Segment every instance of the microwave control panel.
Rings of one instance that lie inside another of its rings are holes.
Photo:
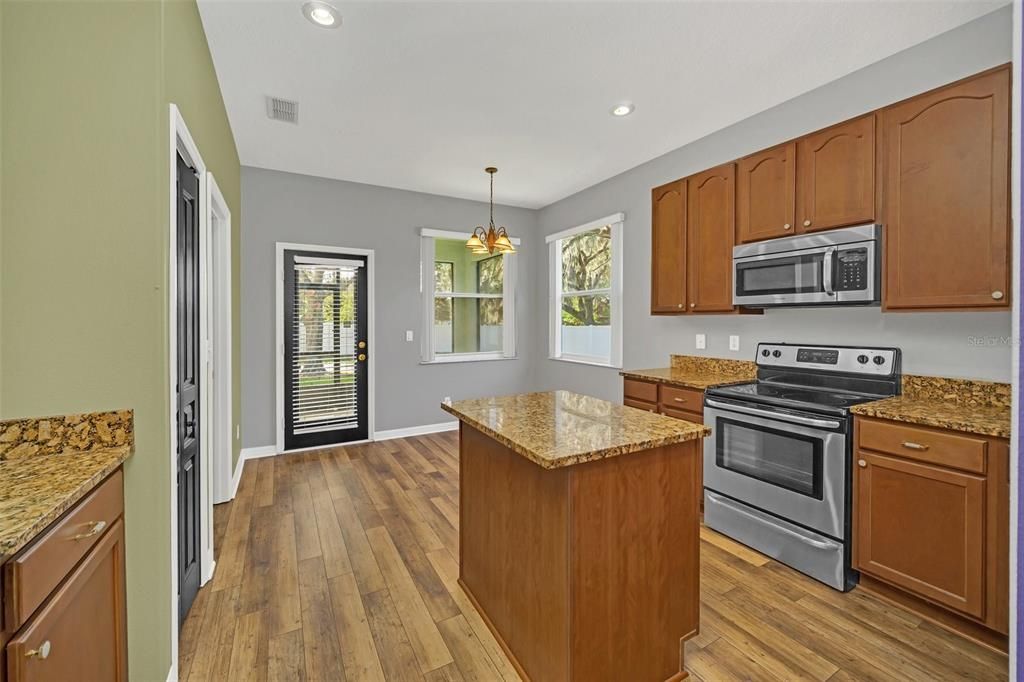
[[[868,248],[861,248],[843,250],[836,252],[836,274],[834,286],[834,291],[861,291],[867,289],[869,276],[868,271]]]

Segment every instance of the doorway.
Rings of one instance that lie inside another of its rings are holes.
[[[278,361],[278,451],[292,451],[368,440],[372,433],[373,346],[371,329],[372,299],[372,251],[286,244],[278,244],[278,337],[280,349]]]

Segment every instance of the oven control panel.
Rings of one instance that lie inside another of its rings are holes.
[[[789,367],[826,370],[869,375],[892,375],[897,369],[897,350],[892,348],[829,347],[824,346],[762,343],[757,346],[756,361],[759,366],[784,368]]]

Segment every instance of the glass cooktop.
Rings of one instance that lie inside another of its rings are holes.
[[[709,395],[748,401],[782,405],[798,409],[845,413],[850,406],[883,398],[884,396],[823,388],[817,388],[765,382],[750,383],[712,388],[707,391]]]

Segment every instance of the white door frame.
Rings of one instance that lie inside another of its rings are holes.
[[[329,253],[365,256],[367,260],[367,344],[370,350],[368,361],[368,394],[367,399],[368,439],[354,442],[366,442],[373,439],[375,423],[375,392],[374,299],[375,285],[374,249],[351,248],[283,242],[277,242],[275,261],[276,298],[275,323],[276,328],[275,377],[276,453],[284,453],[284,340],[285,336],[284,323],[284,251],[292,250],[319,251]],[[309,449],[321,449],[325,446],[317,446]],[[293,449],[288,452],[300,451],[303,449]]]
[[[212,504],[228,502],[234,495],[232,458],[234,440],[232,434],[233,417],[232,412],[232,295],[231,212],[212,173],[208,173],[209,247],[206,260],[210,267],[209,294],[203,300],[211,302],[206,308],[209,322],[210,358],[208,384],[212,389],[205,404],[210,408],[210,439],[212,455],[201,463],[205,472],[209,472]],[[212,539],[212,513],[207,523]],[[209,563],[211,575],[214,563],[211,556]],[[213,546],[212,541],[207,546],[212,554]]]
[[[213,501],[211,456],[212,444],[227,442],[226,456],[230,466],[231,450],[231,377],[230,314],[216,325],[211,325],[215,299],[230,309],[231,293],[230,270],[230,213],[215,181],[206,166],[177,106],[171,102],[169,106],[169,126],[168,169],[169,173],[168,276],[167,300],[168,310],[168,376],[170,512],[170,596],[171,668],[169,678],[177,679],[179,599],[178,592],[177,416],[176,395],[177,371],[177,257],[177,176],[176,156],[179,152],[196,170],[199,184],[200,253],[209,255],[200,259],[200,304],[205,313],[200,316],[200,336],[204,361],[200,383],[200,529],[200,577],[202,586],[212,578],[214,567],[213,556],[212,507]],[[213,362],[221,359],[226,346],[227,362],[216,387],[213,380]],[[224,407],[222,400],[226,385],[227,422],[220,422]],[[211,341],[211,326],[215,328],[217,353]],[[221,222],[227,229],[213,231],[216,222]],[[223,259],[227,260],[227,274],[222,271]]]

